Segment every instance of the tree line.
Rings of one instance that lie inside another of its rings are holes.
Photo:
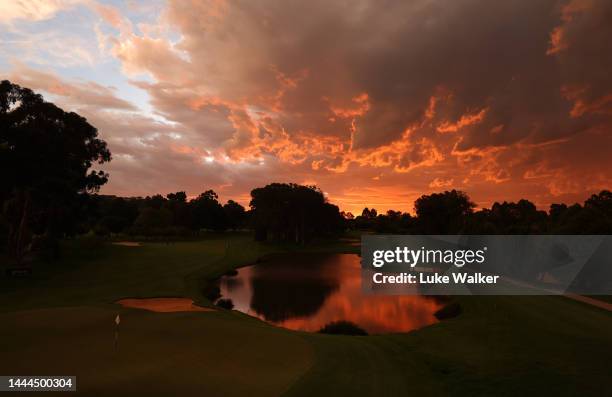
[[[207,190],[189,201],[184,191],[170,193],[164,196],[160,194],[144,197],[122,197],[103,195],[94,195],[89,198],[86,211],[87,221],[79,225],[79,234],[90,231],[97,235],[104,236],[115,234],[121,234],[147,236],[185,236],[203,230],[223,231],[229,229],[235,230],[243,227],[246,219],[244,207],[230,199],[224,206],[218,200],[218,195],[212,190]]]
[[[603,234],[612,232],[612,193],[606,190],[591,196],[581,205],[552,204],[548,211],[539,210],[529,201],[494,203],[492,207],[478,210],[466,193],[454,190],[422,196],[414,202],[414,214],[391,210],[381,215],[373,208],[366,208],[356,217],[349,213],[341,212],[337,206],[329,202],[319,188],[291,183],[274,183],[252,190],[248,210],[232,199],[222,204],[214,190],[207,190],[190,200],[184,191],[141,197],[118,197],[98,194],[99,188],[108,181],[109,174],[92,168],[112,160],[111,152],[94,127],[78,114],[64,111],[32,91],[3,80],[0,84],[0,215],[0,259],[5,258],[16,265],[26,262],[37,252],[51,258],[59,256],[59,239],[85,234],[102,236],[121,235],[156,237],[197,236],[202,230],[221,231],[247,229],[253,231],[255,239],[262,241],[281,241],[304,244],[314,239],[336,236],[347,229],[389,233],[448,234],[517,234],[551,233],[566,234]]]
[[[535,204],[525,199],[514,202],[495,202],[491,207],[475,210],[476,206],[465,192],[454,190],[422,196],[414,202],[414,215],[391,210],[379,215],[375,209],[365,208],[359,216],[355,217],[350,213],[346,217],[350,228],[361,230],[370,230],[381,233],[434,234],[612,234],[612,194],[608,189],[592,195],[582,204],[576,203],[571,205],[561,204],[551,204],[548,211],[538,210]]]
[[[150,237],[196,236],[202,231],[253,230],[257,240],[263,241],[272,240],[305,243],[317,236],[330,236],[343,231],[346,225],[338,207],[327,202],[321,190],[314,186],[306,186],[290,183],[273,183],[263,187],[254,189],[251,193],[250,209],[246,210],[242,205],[232,200],[222,204],[214,190],[207,190],[194,198],[189,199],[184,191],[170,193],[164,196],[160,194],[144,197],[120,197],[104,195],[91,195],[86,198],[82,214],[70,234],[74,235],[91,232],[97,235],[106,236],[113,234],[121,234]]]

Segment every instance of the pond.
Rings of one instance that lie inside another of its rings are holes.
[[[275,325],[295,330],[316,332],[330,322],[341,321],[351,321],[371,334],[410,331],[438,322],[434,314],[444,305],[437,298],[421,296],[392,296],[364,294],[361,289],[361,280],[360,257],[354,254],[334,254],[328,255],[316,254],[279,255],[254,265],[238,269],[238,274],[223,276],[220,281],[220,289],[223,298],[232,300],[235,309]]]

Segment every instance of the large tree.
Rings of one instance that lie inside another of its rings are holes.
[[[97,129],[88,123],[86,119],[73,112],[66,112],[53,104],[43,100],[42,96],[8,81],[1,81],[0,87],[0,197],[9,225],[9,253],[16,264],[22,262],[33,233],[44,235],[49,239],[55,239],[62,231],[67,219],[75,210],[71,207],[78,202],[79,196],[99,189],[108,180],[108,175],[102,171],[90,170],[94,163],[102,164],[111,160],[111,154],[103,140],[99,139]]]
[[[246,215],[244,207],[238,203],[230,199],[223,207],[228,228],[235,230],[239,228],[244,226]]]
[[[454,190],[438,193],[434,193],[430,195],[424,195],[417,199],[414,205],[417,217],[417,224],[420,232],[426,234],[456,234],[461,232],[465,225],[467,218],[473,211],[475,205],[464,192]]]
[[[254,189],[251,193],[252,199],[250,203],[252,211],[252,219],[256,234],[256,240],[276,240],[291,241],[302,244],[316,235],[323,235],[337,232],[342,230],[344,226],[344,221],[337,206],[328,203],[320,190],[313,186],[305,186],[294,184],[274,183],[261,188]]]
[[[204,229],[218,231],[222,231],[227,228],[227,224],[223,207],[218,200],[218,195],[212,190],[207,190],[189,202],[192,209],[193,223],[193,227],[197,230]]]

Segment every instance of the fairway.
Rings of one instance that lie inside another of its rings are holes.
[[[612,355],[612,313],[562,297],[456,297],[464,309],[461,316],[410,333],[360,337],[311,334],[277,328],[235,311],[218,310],[205,312],[159,313],[124,308],[112,302],[122,298],[171,296],[190,298],[202,305],[211,305],[201,293],[207,279],[216,277],[230,269],[252,263],[266,254],[300,248],[256,243],[246,234],[209,235],[198,241],[163,243],[144,242],[140,247],[79,240],[66,242],[62,263],[38,264],[33,279],[0,279],[1,374],[57,374],[76,375],[79,395],[130,395],[145,392],[149,395],[297,396],[446,395],[601,395],[610,379],[607,363]],[[336,243],[309,247],[307,251],[354,252],[358,247]],[[121,315],[118,345],[114,348],[115,314]]]

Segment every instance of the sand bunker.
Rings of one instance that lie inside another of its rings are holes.
[[[209,311],[213,311],[213,309],[203,307],[195,305],[191,299],[185,298],[150,298],[138,299],[131,298],[127,299],[123,299],[115,302],[125,307],[148,310],[155,312],[181,312],[196,311],[200,312]]]
[[[135,247],[143,245],[139,242],[127,241],[121,241],[119,242],[114,242],[111,244],[115,245],[131,247]]]

